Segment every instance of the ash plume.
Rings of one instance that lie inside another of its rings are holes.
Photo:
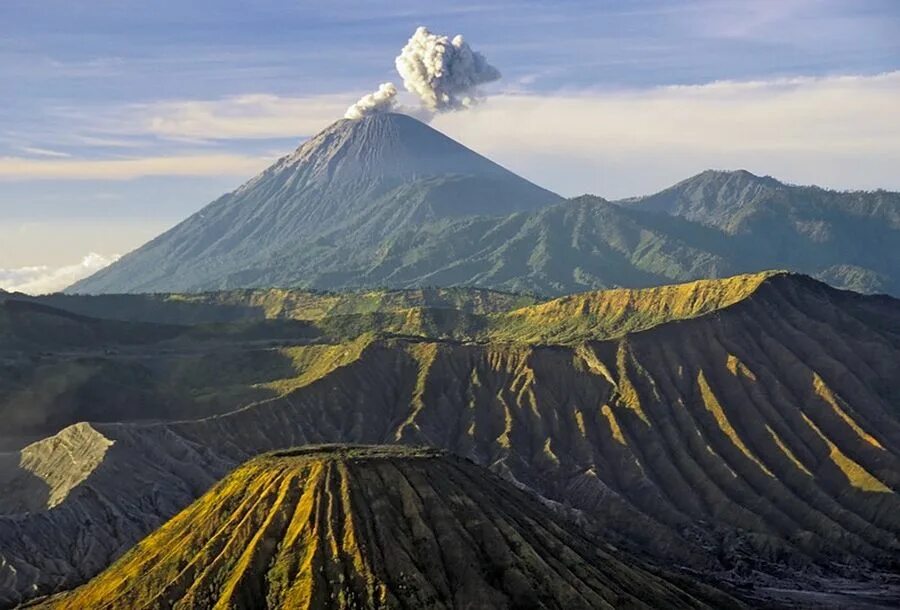
[[[460,34],[452,38],[432,33],[425,26],[419,26],[395,59],[395,65],[407,91],[417,96],[422,104],[420,108],[400,107],[396,99],[398,89],[392,82],[382,83],[376,91],[366,95],[348,108],[345,114],[346,119],[357,120],[370,115],[384,112],[399,111],[427,121],[436,113],[467,109],[482,100],[478,87],[483,84],[498,80],[502,75],[482,54],[472,49]]]
[[[488,62],[482,54],[472,50],[460,34],[452,38],[432,33],[422,25],[414,33],[395,61],[396,68],[403,79],[405,88],[419,97],[425,108],[433,112],[440,112],[464,109],[472,106],[480,99],[477,86],[500,79],[500,72]]]
[[[346,119],[357,120],[370,115],[385,112],[389,112],[394,109],[396,103],[397,87],[392,83],[389,82],[381,84],[375,92],[365,95],[347,109],[344,115]]]

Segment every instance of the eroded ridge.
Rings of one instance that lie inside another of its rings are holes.
[[[728,597],[700,586],[691,592],[614,555],[583,536],[533,497],[470,462],[433,449],[333,445],[275,452],[256,459],[239,468],[82,589],[45,605],[58,609],[93,608],[496,608],[519,607],[563,608],[664,607],[699,608]]]

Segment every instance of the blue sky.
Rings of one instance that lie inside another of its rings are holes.
[[[379,1],[334,2],[203,0],[2,0],[0,16],[0,270],[74,265],[91,251],[107,258],[127,251],[243,181],[341,114],[357,96],[396,76],[392,60],[418,24],[447,35],[461,33],[503,73],[503,80],[490,85],[483,109],[434,121],[435,126],[534,180],[568,195],[589,191],[611,197],[648,193],[711,165],[743,167],[790,180],[843,188],[899,187],[896,169],[900,153],[888,137],[897,116],[888,103],[900,90],[900,4],[894,0],[780,0],[436,2]],[[819,116],[829,139],[819,144],[817,124],[804,125],[797,117]],[[514,123],[528,120],[527,137]]]

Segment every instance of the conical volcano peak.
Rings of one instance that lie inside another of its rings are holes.
[[[395,113],[380,113],[353,120],[343,119],[337,121],[303,144],[293,153],[279,162],[280,168],[303,172],[308,179],[317,182],[336,181],[353,181],[410,180],[453,174],[476,176],[499,176],[511,173],[496,164],[413,117]]]
[[[219,198],[166,233],[69,289],[76,292],[171,292],[258,286],[333,286],[333,278],[346,277],[347,265],[363,273],[397,238],[434,221],[468,216],[497,217],[517,212],[527,212],[559,202],[562,198],[511,172],[409,115],[385,113],[335,122],[233,192]]]
[[[47,603],[44,607],[60,609],[103,608],[324,608],[585,608],[707,608],[706,592],[688,583],[676,583],[605,551],[603,545],[582,536],[581,530],[552,511],[538,499],[466,459],[435,450],[402,447],[323,446],[276,452],[253,460],[240,467],[84,587]]]

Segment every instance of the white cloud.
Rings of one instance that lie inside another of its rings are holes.
[[[44,157],[65,158],[71,157],[71,155],[67,153],[44,148],[26,146],[20,149],[27,154]]]
[[[137,133],[148,134],[173,139],[188,139],[207,140],[280,138],[314,134],[343,116],[349,100],[355,99],[353,94],[324,96],[286,97],[264,94],[249,94],[214,100],[178,100],[133,106],[125,109],[113,129],[122,133],[135,128]]]
[[[696,86],[674,86],[649,89],[553,95],[502,95],[464,115],[443,115],[432,124],[454,138],[540,183],[568,195],[591,191],[611,197],[650,193],[707,168],[743,168],[800,183],[810,183],[837,188],[900,188],[900,176],[895,172],[900,160],[900,71],[880,75],[784,79],[753,82],[717,82]]]
[[[28,294],[46,294],[60,291],[75,282],[96,272],[117,260],[118,256],[107,257],[94,253],[90,253],[82,259],[80,263],[58,267],[53,267],[44,265],[5,269],[0,267],[0,289],[10,292],[20,292]]]
[[[640,89],[539,93],[506,92],[466,113],[440,115],[432,125],[456,139],[542,185],[569,196],[591,191],[611,198],[653,192],[707,168],[742,168],[793,182],[837,188],[886,188],[900,190],[900,103],[900,73],[865,76],[802,77],[748,82],[725,81],[693,86],[670,86]],[[129,107],[111,113],[116,118],[98,130],[112,137],[148,136],[169,140],[169,149],[180,150],[175,140],[244,140],[274,138],[300,138],[313,134],[341,116],[357,93],[293,98],[258,94],[203,101],[173,101]],[[124,179],[149,175],[214,176],[236,175],[250,178],[274,157],[185,153],[96,160],[69,158],[0,158],[0,180],[35,179]]]
[[[50,150],[31,147],[21,150],[31,156],[0,156],[0,181],[45,180],[124,180],[147,176],[238,176],[248,178],[262,170],[279,156],[220,153],[211,153],[189,143],[279,138],[302,138],[315,133],[342,117],[353,94],[336,96],[284,97],[262,94],[249,94],[214,100],[179,100],[112,108],[88,116],[80,109],[59,109],[59,116],[65,118],[71,126],[68,140],[87,147],[132,148],[132,155],[107,158],[81,158]]]
[[[124,180],[147,176],[221,176],[236,175],[249,177],[265,168],[275,158],[224,154],[184,154],[180,155],[134,158],[92,159],[40,159],[21,157],[0,157],[0,181],[25,180],[53,180],[57,179],[80,180]]]

